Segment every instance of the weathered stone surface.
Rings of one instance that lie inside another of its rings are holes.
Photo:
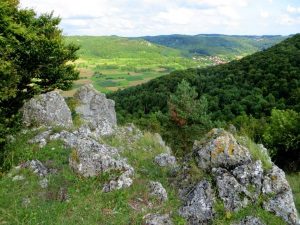
[[[87,137],[78,137],[75,141],[71,140],[71,145],[75,147],[69,159],[69,164],[73,171],[85,177],[90,177],[97,176],[105,172],[117,172],[122,174],[117,176],[109,182],[105,184],[102,190],[105,192],[112,191],[118,189],[128,188],[133,182],[131,178],[134,174],[134,168],[128,164],[126,158],[121,158],[119,154],[117,149],[109,146],[102,145],[97,142],[91,138]],[[72,139],[74,137],[68,136]],[[66,142],[70,142],[67,139]]]
[[[238,143],[235,139],[231,133],[227,132],[222,129],[213,129],[208,133],[208,137],[205,138],[200,141],[195,141],[193,149],[199,168],[200,168],[208,172],[213,168],[217,168],[220,167],[229,169],[230,168],[245,164],[248,164],[251,160],[250,154],[246,148]]]
[[[149,183],[150,195],[151,196],[152,196],[156,198],[159,202],[165,202],[167,199],[168,198],[167,193],[165,189],[162,185],[161,183],[152,181]]]
[[[33,144],[34,143],[38,143],[39,145],[39,147],[44,148],[42,147],[46,146],[47,142],[46,139],[49,138],[51,131],[52,130],[48,130],[40,134],[29,140],[29,143]]]
[[[228,171],[226,169],[220,168],[213,168],[213,170],[212,170],[216,184],[219,198],[224,202],[224,207],[226,211],[231,212],[236,212],[241,208],[247,207],[249,198],[251,195],[247,189],[237,181],[235,177]]]
[[[40,181],[40,186],[43,188],[47,188],[49,185],[49,180],[45,178],[44,179]]]
[[[250,207],[254,204],[259,204],[260,199],[264,199],[263,206],[264,209],[277,215],[288,224],[300,224],[296,208],[293,199],[291,189],[285,177],[284,172],[274,165],[269,171],[264,171],[260,160],[254,161],[251,157],[248,149],[243,146],[236,141],[232,134],[219,129],[213,129],[206,137],[200,141],[195,141],[193,151],[198,167],[211,174],[216,185],[216,197],[222,201],[227,212],[234,213],[245,207]],[[212,220],[213,210],[203,216],[201,214],[207,203],[203,205],[198,206],[201,202],[209,201],[215,197],[210,198],[203,194],[203,187],[199,188],[201,182],[192,187],[188,186],[185,188],[181,185],[179,189],[179,195],[185,203],[180,209],[180,215],[184,217],[189,224],[204,224],[208,223]],[[178,177],[182,180],[176,183],[180,184],[185,183],[190,183],[192,179],[187,176],[180,176],[180,174],[186,174],[185,170],[189,172],[189,166],[183,166]],[[247,217],[246,219],[236,224],[262,224],[258,218],[252,217]],[[268,155],[267,151],[263,146],[259,146],[261,150],[264,154]],[[200,214],[202,218],[207,218],[203,221],[199,220]],[[191,201],[186,195],[196,200]]]
[[[55,92],[51,92],[44,94],[42,94],[35,98],[33,98],[26,103],[24,105],[22,109],[23,117],[23,124],[27,126],[34,125],[40,126],[41,125],[50,126],[54,125],[68,128],[73,126],[72,118],[71,116],[71,112],[63,98],[58,92],[54,91]]]
[[[38,160],[32,160],[31,162],[30,160],[29,166],[33,171],[33,173],[37,174],[39,177],[44,178],[47,174],[48,176],[48,170],[44,165],[43,163]]]
[[[176,161],[175,157],[165,153],[161,153],[163,154],[156,155],[154,160],[156,164],[157,163],[160,166],[171,166],[175,164],[176,162]]]
[[[270,212],[274,213],[285,221],[289,224],[300,224],[297,211],[294,203],[291,189],[285,177],[285,173],[279,168],[274,164],[272,168],[264,177],[262,192],[268,195],[275,196],[269,198],[265,201],[263,205],[264,209]]]
[[[95,90],[91,84],[80,87],[73,97],[79,102],[76,108],[76,112],[81,116],[81,120],[88,124],[92,132],[96,137],[99,135],[107,135],[113,133],[113,128],[117,126],[115,107],[114,101],[106,98],[106,95]]]
[[[112,180],[108,183],[105,184],[102,190],[104,192],[110,192],[114,190],[117,190],[127,188],[131,186],[133,182],[133,180],[129,177],[132,177],[134,174],[134,170],[132,167],[128,167],[127,165],[127,171],[123,173],[119,176]]]
[[[148,214],[142,218],[146,220],[145,225],[173,225],[172,221],[170,219],[169,214],[160,214],[158,213],[154,214]]]
[[[262,164],[260,160],[252,162],[246,165],[239,166],[232,170],[232,173],[236,180],[247,189],[247,196],[251,198],[253,200],[257,200],[261,192],[262,185],[263,173]]]
[[[188,194],[187,199],[187,200],[183,206],[179,208],[178,212],[180,213],[178,214],[187,220],[188,224],[208,224],[214,215],[213,205],[215,201],[215,197],[211,185],[208,181],[204,179],[198,183],[192,191]]]

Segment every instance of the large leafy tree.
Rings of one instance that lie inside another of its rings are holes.
[[[18,124],[18,113],[24,102],[33,97],[34,95],[51,91],[56,89],[67,90],[71,88],[74,80],[78,79],[80,73],[75,69],[75,65],[71,63],[77,59],[77,50],[79,50],[79,46],[72,44],[67,44],[64,39],[63,32],[58,26],[61,19],[53,16],[53,13],[49,13],[38,15],[31,9],[21,9],[19,6],[19,0],[0,0],[0,149],[5,142],[5,136],[14,131]],[[0,152],[0,165],[1,163],[2,153]]]
[[[73,44],[66,44],[61,30],[58,26],[61,19],[53,16],[53,13],[44,14],[37,16],[33,9],[20,9],[18,0],[0,0],[0,117],[0,126],[4,126],[18,111],[25,101],[38,94],[58,89],[66,90],[71,88],[73,81],[79,78],[79,73],[73,64],[69,63],[77,59],[76,52],[80,47]]]

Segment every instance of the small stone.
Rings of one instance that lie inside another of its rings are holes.
[[[161,183],[157,182],[151,181],[149,185],[150,192],[150,196],[154,196],[159,202],[165,202],[167,199],[168,198],[167,193],[165,189],[162,185]]]
[[[22,205],[24,206],[28,206],[31,202],[29,198],[23,198],[22,201]]]
[[[49,182],[45,177],[44,179],[40,181],[40,184],[42,188],[47,188],[49,186]]]
[[[146,225],[173,225],[172,221],[170,219],[169,214],[164,214],[156,213],[154,214],[148,214],[143,217],[144,220],[146,220]]]
[[[13,177],[12,180],[13,181],[17,181],[26,179],[23,177],[25,176],[20,175],[17,175]]]
[[[164,166],[170,166],[175,164],[176,162],[176,161],[175,157],[165,153],[161,153],[163,154],[160,154],[156,156],[155,155],[155,160],[154,160],[158,165],[163,167]]]

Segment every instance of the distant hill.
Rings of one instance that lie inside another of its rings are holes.
[[[128,58],[150,58],[171,56],[174,57],[181,57],[181,53],[180,50],[171,48],[164,46],[160,46],[156,44],[150,43],[150,42],[140,38],[133,40],[116,36],[67,36],[66,39],[67,42],[73,42],[79,44],[81,48],[79,52],[81,58],[94,58],[96,57],[109,59]]]
[[[234,59],[239,55],[245,56],[261,50],[263,50],[278,43],[287,38],[286,36],[233,36],[206,34],[201,34],[197,35],[172,35],[150,36],[126,38],[115,36],[66,36],[66,42],[75,42],[81,46],[79,53],[81,58],[93,58],[98,57],[111,59],[122,58],[149,58],[149,59],[165,57],[186,57],[190,58],[196,56],[222,56],[228,59]]]
[[[288,37],[284,36],[277,35],[251,36],[226,35],[218,34],[202,34],[191,36],[193,35],[183,35],[175,34],[173,35],[149,36],[140,37],[150,42],[161,45],[180,50],[184,56],[210,56],[217,55],[232,56],[241,54],[243,55],[247,55],[270,47],[282,41]]]

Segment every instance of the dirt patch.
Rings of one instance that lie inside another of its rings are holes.
[[[94,75],[94,71],[90,70],[92,69],[86,68],[80,68],[78,69],[80,72],[80,77],[92,77]]]
[[[116,91],[120,88],[116,87],[106,87],[106,89],[114,91]]]
[[[93,84],[94,82],[92,80],[88,79],[80,79],[82,80],[78,80],[73,83],[77,84]]]
[[[148,82],[150,80],[152,80],[147,78],[143,80],[133,81],[130,82],[130,85],[127,86],[133,86]]]
[[[62,97],[66,98],[67,97],[74,97],[72,96],[76,93],[77,89],[72,89],[74,90],[66,91],[62,91],[59,93],[63,96]]]

